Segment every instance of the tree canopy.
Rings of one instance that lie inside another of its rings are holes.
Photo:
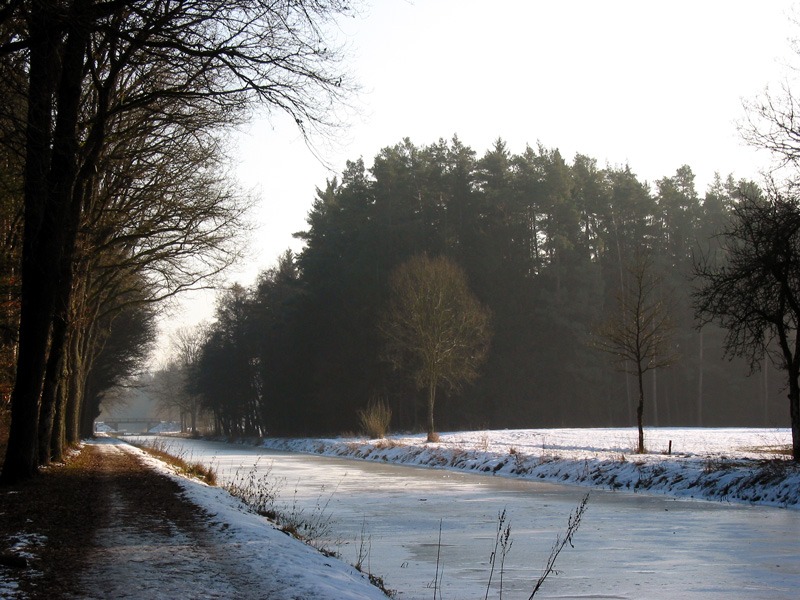
[[[381,150],[369,166],[362,158],[349,162],[343,173],[320,188],[308,216],[308,228],[298,235],[306,244],[298,256],[287,256],[252,286],[226,292],[216,325],[232,343],[252,382],[248,418],[240,419],[241,401],[230,405],[230,420],[238,430],[257,424],[258,430],[276,435],[351,432],[372,398],[387,398],[395,428],[425,430],[428,394],[386,360],[381,324],[392,294],[392,272],[417,255],[442,256],[464,271],[472,293],[492,314],[492,342],[478,376],[462,389],[442,389],[435,399],[439,428],[635,425],[637,394],[633,377],[615,370],[589,342],[593,326],[617,311],[617,298],[631,291],[628,268],[636,251],[650,254],[653,299],[671,298],[672,337],[681,354],[668,369],[662,366],[644,374],[648,422],[653,425],[742,425],[783,423],[776,377],[748,379],[743,360],[723,361],[724,331],[714,326],[696,331],[691,296],[692,258],[699,249],[711,247],[740,198],[740,190],[754,185],[718,177],[703,196],[696,190],[692,170],[686,165],[651,185],[640,180],[628,166],[599,166],[593,158],[579,154],[567,161],[558,150],[538,145],[514,154],[501,139],[481,155],[456,137],[420,147],[407,139]],[[224,415],[231,390],[242,384],[211,360],[206,375],[219,393],[208,401]],[[233,293],[238,299],[235,320],[227,305]]]

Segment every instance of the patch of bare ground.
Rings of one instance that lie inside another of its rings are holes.
[[[105,496],[98,492],[105,469],[99,454],[90,448],[71,457],[66,464],[48,468],[32,480],[23,484],[0,488],[1,507],[0,512],[0,552],[8,557],[27,557],[24,567],[19,562],[3,567],[0,578],[17,583],[21,597],[34,599],[55,598],[66,598],[77,592],[75,576],[84,568],[86,557],[98,521],[107,510]]]

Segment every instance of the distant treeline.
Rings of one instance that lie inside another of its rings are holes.
[[[600,168],[595,159],[578,154],[568,163],[558,151],[539,146],[513,155],[500,139],[482,157],[456,139],[420,147],[407,140],[379,152],[370,168],[358,159],[319,193],[308,216],[308,230],[297,235],[306,243],[300,255],[287,254],[250,287],[233,286],[220,296],[216,316],[188,379],[223,431],[230,434],[316,434],[358,430],[357,411],[376,399],[386,399],[393,410],[392,429],[410,430],[424,426],[426,393],[384,359],[384,343],[377,326],[387,304],[390,272],[415,254],[445,255],[466,270],[472,292],[491,310],[493,334],[490,351],[477,382],[457,392],[440,395],[435,409],[438,429],[571,426],[627,426],[635,424],[635,379],[617,370],[608,357],[591,346],[592,328],[614,310],[616,298],[627,283],[627,265],[636,253],[651,255],[664,302],[671,308],[677,361],[670,368],[651,371],[646,382],[645,425],[782,425],[788,422],[779,376],[772,370],[751,375],[745,362],[722,360],[722,331],[711,326],[697,331],[692,308],[692,264],[696,256],[715,251],[715,238],[743,188],[756,189],[753,183],[718,177],[701,198],[688,165],[648,186],[626,166]]]

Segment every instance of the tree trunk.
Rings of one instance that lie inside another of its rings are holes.
[[[800,369],[791,365],[789,375],[789,395],[792,437],[792,455],[795,462],[800,462]]]
[[[69,416],[71,429],[68,434],[74,437],[74,443],[94,435],[94,421],[100,413],[101,391],[92,386],[89,375],[92,371],[99,351],[98,340],[98,320],[96,314],[87,316],[85,304],[76,306],[76,314],[84,315],[82,319],[87,325],[74,333],[77,342],[74,346],[73,375],[71,383],[74,395],[70,394]]]
[[[43,297],[25,300],[24,296],[32,294],[23,292],[22,311],[25,316],[21,318],[19,350],[16,379],[11,398],[11,421],[8,444],[1,478],[4,483],[14,483],[31,477],[37,472],[38,456],[38,431],[39,399],[41,394],[45,365],[47,342],[49,336],[50,314],[47,299]]]
[[[697,427],[703,427],[703,387],[704,365],[704,343],[703,330],[701,329],[699,333],[699,367],[698,388],[697,411]]]
[[[66,367],[62,363],[62,374],[59,380],[53,427],[51,435],[51,457],[54,462],[63,462],[64,458],[64,452],[66,448],[65,421],[65,413],[67,401],[67,392],[68,378],[65,371]]]
[[[763,402],[762,406],[763,412],[763,427],[769,427],[770,423],[769,420],[769,381],[768,374],[770,361],[765,360],[763,366]]]
[[[37,468],[37,438],[39,403],[43,380],[53,304],[53,298],[47,275],[49,265],[43,264],[42,247],[52,238],[46,226],[48,190],[47,186],[50,158],[50,136],[53,93],[55,89],[53,74],[57,59],[57,42],[43,11],[31,15],[31,43],[29,53],[29,71],[28,106],[26,130],[26,156],[24,176],[24,222],[22,254],[19,343],[15,383],[11,398],[11,422],[8,444],[1,478],[3,482],[12,483],[33,476]]]
[[[59,11],[55,4],[43,6],[32,14],[27,124],[26,129],[26,163],[24,176],[25,224],[23,235],[22,284],[17,374],[12,397],[12,419],[7,450],[1,480],[8,483],[32,477],[37,470],[39,409],[48,352],[48,345],[61,267],[71,259],[70,249],[74,244],[69,225],[73,220],[69,210],[75,182],[78,146],[76,131],[83,73],[83,59],[87,36],[78,19],[70,21],[70,29],[60,62],[60,72],[55,65],[61,38],[47,20]],[[51,99],[57,87],[58,104],[54,112]],[[52,114],[57,116],[52,129]]]
[[[428,426],[427,441],[431,442],[436,441],[436,437],[434,423],[434,407],[436,388],[436,378],[432,377],[429,382],[428,397]]]
[[[86,385],[84,385],[84,400],[80,403],[79,422],[79,433],[80,439],[87,439],[93,437],[94,433],[94,422],[100,413],[100,397],[96,394],[86,395]]]
[[[71,346],[69,354],[70,362],[69,367],[70,375],[67,388],[67,398],[65,416],[65,424],[66,442],[69,444],[78,443],[80,439],[80,406],[83,396],[83,372],[81,352],[80,336],[76,333],[71,341]]]
[[[60,379],[64,373],[63,367],[67,330],[67,318],[64,310],[59,308],[53,322],[53,327],[51,337],[51,347],[47,362],[40,408],[39,421],[38,464],[44,466],[50,464],[53,453],[52,444],[52,436]]]
[[[645,453],[643,426],[644,393],[643,378],[643,373],[640,366],[637,373],[638,377],[639,395],[637,409],[638,439],[638,447],[637,452],[641,454]]]

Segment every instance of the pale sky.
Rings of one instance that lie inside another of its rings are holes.
[[[251,217],[255,225],[247,260],[227,278],[248,285],[287,248],[302,248],[291,234],[306,228],[305,220],[318,188],[343,170],[346,161],[363,158],[368,167],[380,149],[408,137],[419,147],[456,134],[480,156],[501,136],[513,154],[523,152],[527,144],[559,149],[568,162],[579,152],[597,159],[600,166],[629,164],[640,179],[653,182],[687,163],[695,173],[698,192],[703,195],[715,172],[756,179],[770,158],[741,145],[735,123],[743,117],[742,100],[756,97],[767,85],[778,90],[794,57],[789,38],[800,37],[800,25],[792,24],[792,0],[727,1],[501,0],[372,0],[360,16],[340,22],[341,37],[349,49],[348,71],[363,90],[353,103],[360,113],[342,112],[346,128],[336,140],[315,140],[316,151],[333,170],[320,163],[288,120],[278,117],[252,123],[234,143],[241,185],[256,192],[259,202]],[[214,293],[188,296],[169,322],[188,326],[213,316]]]

